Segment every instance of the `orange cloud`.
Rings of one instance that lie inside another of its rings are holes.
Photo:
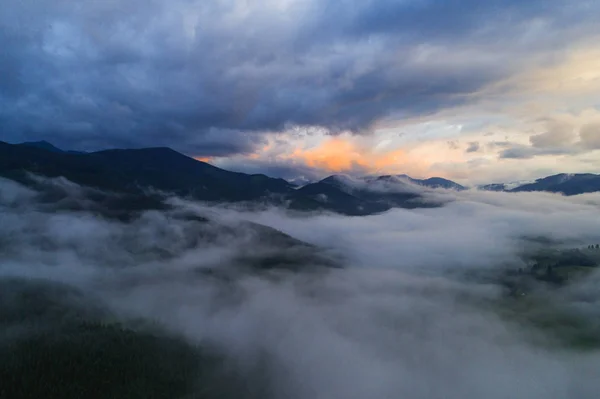
[[[374,157],[372,164],[372,168],[374,172],[377,172],[396,169],[400,166],[410,162],[410,159],[407,154],[405,150],[397,149]]]
[[[388,135],[378,138],[352,135],[348,133],[336,136],[322,135],[307,135],[298,137],[282,134],[268,138],[268,142],[251,154],[240,154],[235,156],[236,165],[243,164],[244,160],[275,165],[279,163],[290,166],[305,166],[331,173],[386,174],[408,174],[416,178],[429,177],[434,173],[440,173],[439,166],[441,162],[456,162],[461,163],[465,161],[463,151],[449,149],[446,140],[403,144],[396,142]],[[232,159],[228,157],[195,157],[202,161],[210,161],[217,165],[225,168]]]
[[[306,150],[299,148],[295,149],[292,153],[284,157],[301,161],[311,167],[328,170],[336,172],[341,172],[346,170],[350,170],[356,165],[367,168],[368,164],[352,142],[344,140],[340,138],[330,138],[325,141],[316,147]]]
[[[202,162],[210,162],[212,159],[212,157],[192,157],[195,159]]]
[[[288,154],[279,156],[283,159],[296,161],[311,167],[325,170],[336,173],[353,171],[359,169],[367,173],[391,174],[396,173],[411,173],[419,175],[425,175],[429,165],[416,158],[405,150],[396,148],[385,151],[377,150],[370,146],[360,146],[350,137],[333,137],[325,140],[315,147],[309,149],[297,148]]]

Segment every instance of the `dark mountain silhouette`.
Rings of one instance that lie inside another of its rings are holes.
[[[409,183],[404,187],[390,176],[371,177],[353,180],[344,176],[332,175],[318,182],[307,185],[297,190],[297,194],[301,197],[293,201],[291,207],[299,209],[316,205],[307,202],[310,200],[318,204],[318,209],[326,209],[350,215],[365,215],[382,212],[394,208],[410,208],[439,206],[440,204],[422,201],[422,196],[414,186],[412,180],[404,179],[399,181]],[[387,188],[376,186],[376,183],[391,182],[396,184]]]
[[[344,187],[337,182],[334,176],[331,176],[318,182],[307,185],[297,190],[293,197],[290,206],[292,209],[303,210],[309,210],[322,209],[355,216],[365,215],[382,212],[391,208],[381,203],[366,200],[360,197],[360,193],[351,193],[344,189]]]
[[[335,175],[299,188],[283,179],[272,178],[262,174],[247,174],[228,171],[194,159],[168,148],[118,149],[87,153],[71,151],[64,151],[45,141],[31,142],[16,145],[0,142],[0,175],[29,185],[39,184],[31,175],[55,178],[63,177],[80,185],[122,194],[118,202],[112,201],[130,212],[140,206],[159,207],[161,192],[170,193],[203,201],[226,202],[246,202],[284,205],[295,210],[326,210],[349,215],[366,215],[383,212],[392,208],[408,208],[440,206],[441,204],[423,200],[423,188],[462,190],[466,188],[452,181],[438,177],[426,179],[415,179],[405,175],[370,176],[356,179]],[[600,175],[588,174],[560,174],[539,179],[535,182],[508,189],[508,185],[494,184],[481,187],[488,190],[513,192],[530,191],[546,191],[571,195],[589,192],[600,191]],[[49,199],[61,197],[54,194],[48,194]]]
[[[542,191],[557,193],[561,193],[565,195],[574,195],[593,192],[600,191],[600,175],[592,174],[559,174],[535,180],[536,182],[519,186],[509,191],[513,192]]]
[[[270,178],[264,175],[251,175],[227,171],[186,156],[168,148],[151,148],[135,150],[110,150],[91,153],[72,153],[58,152],[37,146],[15,145],[0,142],[0,175],[25,183],[28,182],[27,172],[46,177],[64,177],[78,184],[117,192],[140,193],[149,188],[208,201],[237,201],[254,200],[274,194],[286,194],[293,191],[293,186],[282,179]]]
[[[254,200],[274,194],[284,194],[289,193],[293,190],[293,186],[283,179],[271,178],[261,174],[250,175],[242,173],[230,172],[186,156],[168,148],[148,148],[137,150],[110,150],[93,153],[89,155],[101,163],[108,163],[132,179],[138,185],[144,187],[152,187],[181,195],[188,195],[200,200],[229,201],[235,201]]]
[[[523,184],[517,186],[499,183],[500,184],[492,184],[481,186],[481,189],[492,191],[523,192],[533,192],[531,191],[543,192],[560,193],[569,196],[600,191],[600,175],[594,174],[567,174],[563,173],[538,179],[535,182]]]
[[[53,178],[63,177],[80,185],[123,194],[119,203],[127,205],[128,212],[138,203],[156,204],[156,193],[148,194],[149,189],[193,198],[198,200],[223,202],[256,201],[288,206],[297,210],[327,210],[349,215],[366,215],[385,211],[394,207],[412,208],[432,205],[418,201],[421,197],[414,185],[462,189],[460,185],[445,179],[435,178],[420,180],[407,177],[378,176],[373,179],[383,182],[409,184],[410,190],[377,191],[366,186],[361,188],[351,187],[338,176],[333,176],[298,189],[292,184],[284,180],[259,174],[252,175],[228,171],[194,159],[168,148],[118,149],[88,153],[66,152],[44,141],[16,145],[0,142],[0,175],[30,185],[35,183],[30,174]],[[60,198],[56,193],[50,193],[48,198]],[[150,196],[154,197],[152,201],[145,200]]]
[[[61,153],[66,152],[56,147],[50,143],[42,140],[42,141],[29,142],[25,142],[18,145],[34,147],[47,150],[53,152]]]
[[[61,153],[83,154],[86,152],[68,150],[68,151],[63,150],[44,140],[40,141],[30,142],[26,142],[19,144],[19,145],[39,148],[54,152]]]

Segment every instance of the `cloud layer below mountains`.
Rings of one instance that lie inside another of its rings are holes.
[[[264,373],[269,388],[267,397],[280,398],[450,398],[595,398],[600,387],[596,374],[600,361],[598,351],[577,352],[556,344],[548,335],[516,320],[503,318],[496,309],[502,298],[499,285],[467,280],[468,272],[481,270],[494,272],[523,265],[519,254],[543,238],[572,248],[600,241],[600,194],[571,197],[536,193],[511,194],[490,192],[433,190],[426,194],[448,202],[444,207],[432,209],[396,210],[370,217],[345,217],[328,214],[298,215],[271,208],[257,213],[172,199],[172,211],[149,211],[130,222],[102,218],[82,209],[89,205],[85,189],[55,181],[55,190],[63,189],[62,211],[35,192],[7,180],[0,180],[0,247],[3,255],[0,276],[57,281],[77,288],[123,318],[142,317],[162,324],[166,329],[192,342],[217,348],[245,373]],[[248,221],[268,225],[303,241],[325,248],[325,258],[341,259],[343,268],[291,272],[283,270],[257,273],[239,266],[243,256],[276,250]],[[582,284],[561,295],[560,305],[595,320],[592,306],[600,301],[600,292],[591,284]],[[211,219],[210,223],[179,218],[182,214]],[[225,274],[224,280],[206,275],[208,268]],[[576,298],[585,291],[586,303]]]

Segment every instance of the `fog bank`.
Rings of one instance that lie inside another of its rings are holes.
[[[571,197],[537,193],[508,194],[495,192],[428,190],[429,195],[445,198],[444,207],[411,210],[399,209],[368,217],[347,217],[330,214],[294,214],[278,209],[249,212],[171,198],[167,209],[144,210],[128,220],[108,217],[86,189],[61,181],[49,182],[61,193],[59,201],[46,201],[41,193],[2,178],[0,182],[0,276],[6,291],[22,289],[12,281],[61,284],[79,294],[65,296],[63,305],[102,308],[98,319],[126,323],[147,323],[196,347],[208,348],[227,360],[228,367],[244,378],[236,397],[308,398],[474,398],[596,398],[600,383],[596,377],[600,354],[594,347],[583,352],[558,343],[550,333],[499,311],[504,305],[502,286],[491,281],[474,281],[466,277],[473,271],[500,272],[525,265],[524,252],[547,245],[577,247],[600,242],[600,194]],[[557,292],[547,304],[587,317],[592,330],[599,314],[593,310],[600,298],[595,277]],[[3,318],[14,334],[3,334],[2,349],[32,329],[26,318]],[[45,311],[46,319],[35,323],[54,326],[65,322],[67,313]],[[0,296],[4,309],[24,305],[17,294]],[[209,397],[200,380],[189,393],[175,397]]]

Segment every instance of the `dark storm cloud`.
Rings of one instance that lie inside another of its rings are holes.
[[[386,35],[392,32],[402,33],[402,37],[426,39],[434,38],[449,41],[463,38],[465,33],[481,30],[482,36],[499,40],[505,40],[496,30],[483,31],[482,28],[500,24],[510,24],[516,27],[530,23],[530,19],[548,17],[554,20],[559,10],[562,14],[561,24],[571,23],[573,18],[579,20],[581,7],[568,8],[568,3],[563,1],[548,1],[536,0],[524,3],[517,0],[492,0],[484,2],[477,0],[415,0],[411,1],[383,0],[358,2],[351,0],[346,0],[327,5],[327,17],[343,17],[340,30],[360,36],[366,34],[381,34]]]
[[[577,34],[582,34],[594,11],[562,0],[522,2],[510,1],[373,1],[275,2],[258,5],[229,2],[138,0],[115,1],[45,2],[7,0],[0,10],[0,123],[5,141],[46,139],[66,148],[81,149],[168,145],[195,155],[223,155],[246,153],[263,144],[259,132],[280,129],[288,124],[317,125],[333,130],[346,129],[361,131],[391,112],[408,115],[428,113],[463,101],[460,95],[472,92],[519,67],[520,59],[525,53],[574,38],[572,22],[577,20]],[[529,30],[532,22],[543,21],[546,27],[561,36],[545,35],[516,44],[512,41]]]

